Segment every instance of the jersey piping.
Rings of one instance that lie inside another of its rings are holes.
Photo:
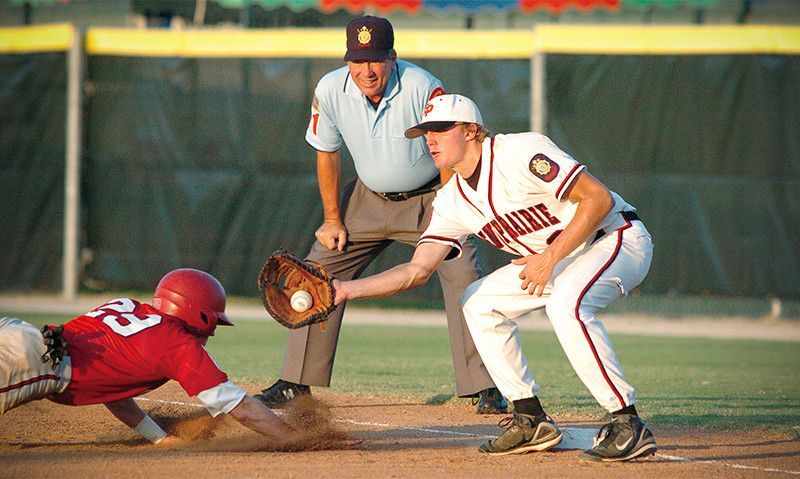
[[[575,180],[579,172],[585,169],[585,165],[580,164],[576,164],[565,178],[564,180],[557,190],[555,196],[558,200],[562,200],[564,194],[568,188]]]
[[[472,206],[478,213],[485,217],[480,209],[475,206],[465,193],[462,188],[461,183],[462,180],[460,176],[456,175],[456,185],[458,188],[459,192],[466,202]]]
[[[40,382],[49,380],[56,381],[60,379],[57,375],[48,374],[46,375],[38,376],[34,378],[31,378],[21,382],[14,384],[8,386],[0,389],[0,393],[4,393]]]
[[[494,221],[500,222],[501,224],[505,221],[497,212],[494,206],[493,197],[493,182],[494,160],[494,144],[495,138],[491,138],[490,143],[490,158],[489,165],[488,188],[488,203],[494,216]],[[536,253],[529,247],[519,240],[519,236],[511,238],[511,239],[521,246],[532,255]],[[508,247],[514,251],[518,255],[523,256],[513,247],[508,242]]]
[[[418,245],[424,242],[430,242],[447,245],[456,250],[458,254],[452,255],[452,250],[450,255],[445,259],[449,259],[461,256],[462,248],[460,242],[456,239],[438,235],[425,235],[424,231],[417,243]],[[433,213],[433,207],[432,209],[432,215]]]

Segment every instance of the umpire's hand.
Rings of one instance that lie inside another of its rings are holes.
[[[316,230],[315,235],[317,239],[321,244],[329,249],[338,249],[338,251],[344,251],[345,246],[347,239],[347,230],[344,224],[338,220],[325,220],[325,222]]]

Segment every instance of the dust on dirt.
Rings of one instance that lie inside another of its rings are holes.
[[[330,407],[318,398],[309,395],[299,397],[291,401],[282,419],[296,430],[293,434],[281,437],[268,437],[252,434],[245,430],[233,419],[226,415],[212,417],[203,409],[192,411],[182,410],[173,406],[158,406],[148,413],[169,433],[181,439],[184,443],[172,445],[169,447],[198,451],[261,452],[287,452],[350,449],[362,442],[340,430],[334,422]]]

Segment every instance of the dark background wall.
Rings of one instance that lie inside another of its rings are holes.
[[[208,270],[219,277],[232,294],[254,295],[256,274],[266,257],[279,246],[304,255],[322,218],[316,183],[314,152],[303,140],[314,85],[324,73],[341,65],[339,60],[287,59],[161,59],[90,57],[87,71],[82,193],[84,288],[149,289],[170,268],[190,266]],[[656,254],[652,270],[641,292],[800,298],[800,97],[800,57],[760,55],[624,56],[549,55],[547,61],[548,135],[638,209],[655,238]],[[3,291],[60,289],[64,142],[64,54],[0,55],[0,121],[0,173],[3,222],[0,285]],[[470,95],[481,108],[488,127],[495,133],[527,131],[530,119],[529,61],[412,60],[440,76],[448,91]],[[398,304],[437,304],[441,295],[436,280],[390,300]],[[411,248],[391,247],[369,271],[386,268],[410,257]],[[482,254],[488,271],[508,261],[506,255],[485,247]],[[345,154],[345,177],[353,177],[353,168]]]

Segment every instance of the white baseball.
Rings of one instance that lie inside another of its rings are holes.
[[[307,291],[303,290],[299,290],[292,294],[290,302],[293,309],[297,312],[304,312],[308,310],[311,306],[313,302],[312,297]]]

